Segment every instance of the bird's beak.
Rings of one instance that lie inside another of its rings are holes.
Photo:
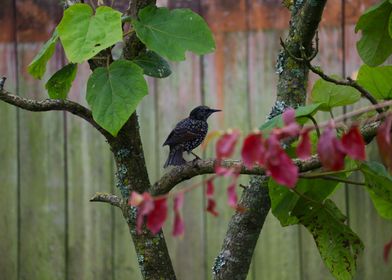
[[[223,110],[215,109],[209,109],[210,113],[212,114],[213,113],[222,111]]]

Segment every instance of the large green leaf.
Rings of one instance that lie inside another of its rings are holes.
[[[392,40],[389,32],[392,23],[390,18],[392,10],[392,4],[386,0],[383,1],[383,2],[370,8],[360,18],[357,23],[355,31],[362,30],[362,37],[357,43],[357,49],[360,56],[365,63],[371,66],[377,66],[384,62],[392,53]]]
[[[170,66],[166,60],[165,60],[160,56],[154,52],[149,50],[145,52],[144,52],[134,59],[133,62],[140,66],[144,70],[144,74],[147,75],[158,78],[164,78],[170,75],[171,71]]]
[[[322,104],[321,103],[317,103],[299,107],[295,110],[296,114],[297,121],[302,124],[304,124],[307,120],[306,116],[313,116],[317,111]],[[268,135],[272,130],[274,128],[278,127],[282,127],[283,125],[282,115],[278,115],[264,123],[260,128],[264,135]]]
[[[313,103],[322,103],[320,109],[326,111],[330,111],[334,107],[343,106],[352,104],[356,102],[361,98],[361,94],[355,89],[351,87],[333,84],[322,79],[316,81],[313,87],[311,95]]]
[[[136,109],[138,104],[147,93],[147,84],[143,76],[143,69],[129,61],[121,60],[117,60],[110,65],[108,69],[101,67],[94,70],[88,81],[87,88],[87,101],[92,110],[94,120],[109,132],[115,136]]]
[[[368,163],[363,163],[360,167],[363,174],[367,185],[367,189],[369,193],[375,207],[380,216],[387,219],[392,219],[392,176],[388,172],[383,165],[377,162],[366,162]]]
[[[72,83],[75,78],[77,70],[77,64],[68,64],[54,74],[48,81],[45,86],[48,91],[49,97],[53,99],[66,99],[69,91],[71,87]]]
[[[56,43],[58,38],[58,34],[56,29],[52,35],[50,39],[45,43],[39,52],[34,58],[32,62],[29,64],[27,69],[30,74],[35,78],[37,79],[41,79],[44,74],[46,70],[46,65],[49,60],[52,56],[54,52]]]
[[[91,58],[102,50],[107,48],[122,40],[121,13],[105,6],[101,6],[96,9],[96,14],[94,15],[91,7],[86,4],[75,4],[65,10],[64,15],[57,29],[68,60],[73,63],[79,63]]]
[[[293,214],[293,210],[301,207],[300,197],[297,193],[293,192],[286,187],[280,185],[271,179],[269,182],[269,193],[271,201],[271,208],[274,215],[280,222],[282,226],[286,226],[298,223],[298,218]],[[339,183],[335,181],[329,181],[321,179],[300,179],[296,186],[296,191],[315,201],[321,202],[331,195]],[[345,178],[345,174],[340,174],[339,177]]]
[[[340,280],[352,279],[356,271],[356,262],[359,255],[363,252],[364,246],[360,239],[345,222],[346,218],[331,200],[327,199],[324,203],[318,203],[301,198],[298,204],[300,207],[293,210],[293,214],[298,218],[300,223],[306,227],[313,236],[314,239],[324,263],[328,268],[335,278]]]
[[[392,99],[392,66],[388,66],[370,67],[366,65],[362,65],[358,73],[357,82],[371,93],[375,98],[380,99]]]
[[[204,19],[197,14],[188,9],[175,9],[170,11],[166,8],[160,8],[149,6],[139,11],[139,19],[133,21],[133,25],[140,40],[151,50],[171,60],[177,61],[185,59],[185,51],[191,51],[200,55],[215,51],[215,43],[210,30]]]

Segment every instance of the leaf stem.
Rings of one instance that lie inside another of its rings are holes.
[[[360,169],[358,168],[353,168],[351,169],[346,170],[332,171],[322,172],[318,173],[314,173],[300,174],[299,177],[301,178],[308,179],[324,177],[330,175],[332,175],[344,173],[357,171]]]
[[[327,180],[340,182],[350,184],[364,186],[366,186],[366,183],[342,178],[331,176],[322,176],[324,177],[320,177],[320,179],[324,179]]]

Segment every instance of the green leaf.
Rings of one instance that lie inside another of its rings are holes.
[[[388,172],[383,165],[377,162],[366,162],[368,163],[363,163],[360,167],[363,174],[367,185],[367,189],[369,193],[373,203],[376,209],[380,216],[386,219],[392,219],[392,176]]]
[[[94,15],[91,7],[86,4],[75,4],[65,10],[64,15],[58,26],[58,32],[67,57],[70,62],[79,63],[91,58],[101,51],[113,45],[117,42],[122,40],[121,13],[105,6],[101,6],[96,9],[96,14]]]
[[[317,111],[322,104],[321,103],[317,104],[312,104],[304,106],[299,107],[294,111],[296,111],[296,115],[297,121],[301,124],[303,124],[309,119],[305,117],[308,116],[313,116]],[[278,115],[264,123],[260,128],[264,135],[268,135],[271,132],[273,128],[279,127],[283,127],[283,123],[282,116]]]
[[[170,11],[166,8],[160,8],[148,6],[139,12],[139,19],[133,21],[133,25],[140,40],[151,50],[171,60],[177,61],[185,59],[185,51],[191,51],[200,55],[215,51],[215,43],[211,32],[208,26],[202,17],[188,9],[175,9]]]
[[[45,43],[39,52],[34,58],[32,62],[29,64],[27,69],[30,74],[35,78],[37,79],[41,79],[44,74],[46,70],[46,65],[49,60],[52,56],[54,52],[56,43],[58,38],[58,34],[56,29],[52,35],[50,39]]]
[[[156,53],[149,50],[141,54],[132,61],[144,69],[144,74],[147,75],[158,78],[163,78],[168,77],[171,73],[170,65],[168,64],[169,63]]]
[[[388,66],[370,67],[366,65],[362,65],[358,72],[357,82],[367,90],[377,99],[392,99],[392,66]]]
[[[357,23],[355,31],[362,30],[362,38],[357,43],[357,49],[360,56],[365,63],[371,66],[377,66],[384,62],[392,53],[392,40],[390,34],[392,28],[391,26],[392,22],[391,16],[392,8],[392,4],[386,0],[381,3],[372,7],[361,16]]]
[[[118,132],[136,109],[138,104],[147,93],[147,84],[143,76],[143,70],[135,64],[129,61],[121,60],[117,60],[110,65],[108,69],[101,67],[94,70],[87,83],[87,101],[92,110],[94,120],[100,125],[114,136],[116,136]]]
[[[311,95],[313,103],[322,103],[320,109],[326,111],[330,111],[334,107],[343,106],[352,104],[356,102],[361,98],[361,94],[355,89],[351,87],[333,84],[322,79],[316,81],[313,87]]]
[[[321,256],[325,264],[336,279],[352,279],[356,271],[356,262],[359,255],[363,252],[364,246],[360,239],[345,222],[346,218],[331,200],[326,200],[322,205],[302,198],[298,204],[301,205],[300,210],[294,208],[293,214],[297,216],[301,224],[305,226],[313,236]]]
[[[270,179],[269,184],[269,193],[271,201],[271,207],[273,215],[279,220],[282,226],[286,226],[298,223],[298,218],[293,214],[294,209],[300,209],[301,207],[300,196],[296,193]],[[321,202],[333,193],[339,183],[335,181],[331,181],[320,179],[300,179],[296,186],[296,191],[315,201]],[[339,178],[346,178],[345,174],[339,174]]]
[[[68,64],[61,69],[56,72],[48,81],[45,85],[45,87],[48,91],[49,97],[53,99],[66,99],[69,91],[71,87],[72,83],[75,78],[77,70],[77,64]]]

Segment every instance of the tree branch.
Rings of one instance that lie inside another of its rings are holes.
[[[98,193],[95,193],[93,197],[91,197],[89,201],[92,202],[100,202],[109,203],[114,206],[118,207],[121,209],[123,209],[124,205],[124,200],[117,196],[113,194],[97,192]]]
[[[91,111],[85,107],[75,102],[69,100],[57,99],[47,99],[40,101],[33,100],[17,96],[6,91],[2,89],[0,91],[0,100],[25,110],[36,112],[51,111],[66,111],[78,116],[82,118],[88,122],[94,127],[109,141],[114,138],[109,133],[94,121]]]
[[[378,104],[377,100],[373,96],[371,93],[361,86],[354,80],[349,77],[346,78],[346,81],[336,79],[324,73],[320,68],[315,67],[310,63],[314,59],[318,52],[318,37],[316,32],[316,46],[312,53],[309,57],[305,55],[305,50],[302,46],[301,50],[301,57],[297,57],[292,53],[290,51],[286,46],[282,39],[280,39],[280,43],[283,48],[290,57],[296,61],[305,63],[308,68],[314,73],[321,77],[323,80],[339,85],[348,86],[354,88],[359,91],[364,98],[368,99],[371,104],[376,105]],[[382,113],[384,111],[380,108],[376,108],[377,112]]]
[[[183,165],[174,167],[160,178],[157,182],[154,183],[150,190],[151,194],[154,196],[162,195],[169,192],[179,183],[200,175],[211,174],[215,173],[216,159],[210,159],[204,160],[200,159],[188,162]],[[235,168],[240,174],[247,175],[255,175],[262,176],[266,175],[264,167],[256,166],[249,169],[239,160],[224,160],[219,164],[226,168]],[[300,172],[306,172],[314,170],[322,166],[317,154],[310,158],[302,161],[298,159],[293,160],[298,167]],[[361,133],[366,143],[370,143],[375,136],[378,128],[382,123],[379,121],[375,121],[364,125],[361,129]]]
[[[256,244],[267,215],[269,211],[271,202],[268,193],[268,179],[265,177],[253,176],[248,187],[244,190],[238,206],[247,210],[244,212],[236,212],[231,219],[223,244],[222,249],[216,258],[213,267],[214,279],[246,279],[253,254]]]

